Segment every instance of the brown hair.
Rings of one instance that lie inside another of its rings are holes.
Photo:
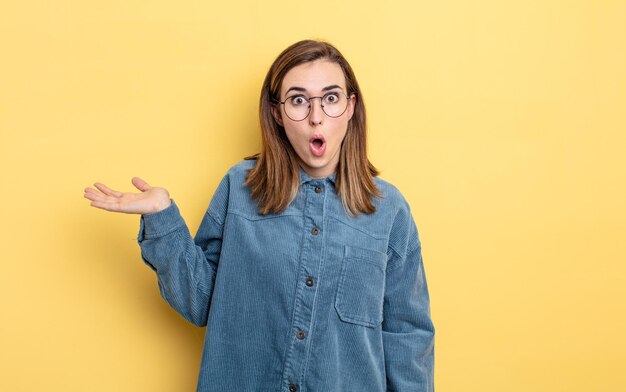
[[[257,165],[248,172],[245,184],[251,189],[252,197],[258,202],[260,214],[277,213],[282,212],[295,198],[300,183],[298,158],[286,135],[284,127],[278,124],[272,114],[272,107],[279,99],[282,81],[289,70],[301,64],[321,59],[336,63],[342,68],[346,81],[347,96],[356,95],[354,113],[348,124],[347,131],[340,150],[340,156],[335,178],[336,191],[341,198],[345,210],[352,216],[362,213],[372,213],[376,211],[372,198],[381,196],[373,179],[379,172],[369,161],[366,152],[366,116],[363,98],[356,78],[348,62],[335,47],[326,42],[313,40],[303,40],[292,45],[283,51],[276,59],[268,71],[261,90],[259,112],[262,135],[262,149],[260,153],[245,159],[257,159]]]

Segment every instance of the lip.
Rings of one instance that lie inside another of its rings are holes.
[[[326,149],[326,142],[325,137],[321,134],[312,134],[309,140],[309,144],[310,150],[313,155],[317,157],[321,157],[324,153]],[[316,140],[321,140],[321,145],[316,145],[318,144],[313,142]]]

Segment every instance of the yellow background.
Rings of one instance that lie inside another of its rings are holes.
[[[0,391],[194,391],[204,331],[185,322],[160,298],[154,274],[141,262],[136,239],[139,216],[113,214],[91,208],[82,190],[96,181],[129,192],[131,176],[143,176],[150,184],[168,187],[194,234],[215,187],[226,170],[243,157],[258,151],[257,99],[264,74],[276,55],[289,44],[304,38],[325,38],[339,47],[352,64],[363,89],[369,116],[371,158],[384,177],[399,187],[410,203],[420,231],[436,329],[436,385],[438,391],[619,391],[626,389],[626,7],[625,1],[336,1],[211,2],[207,1],[0,1],[0,239]]]

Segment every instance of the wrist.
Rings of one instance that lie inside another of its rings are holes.
[[[163,200],[158,203],[155,207],[153,211],[154,212],[159,212],[166,209],[167,208],[171,205],[171,200],[169,197],[165,200]]]

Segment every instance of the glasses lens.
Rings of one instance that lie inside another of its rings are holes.
[[[325,113],[330,117],[339,117],[344,113],[347,108],[348,101],[346,96],[342,93],[338,92],[332,92],[325,94],[322,98],[322,107]]]
[[[306,97],[300,95],[296,95],[286,99],[284,105],[285,111],[287,116],[294,121],[300,121],[305,119],[308,115],[310,110],[310,106],[309,101]]]

